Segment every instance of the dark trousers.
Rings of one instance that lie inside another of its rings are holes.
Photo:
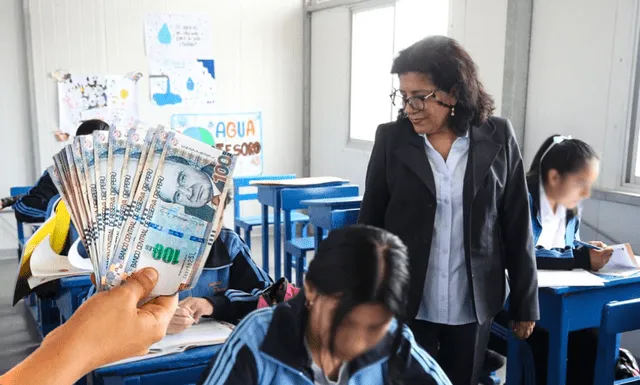
[[[595,363],[597,354],[598,329],[585,329],[569,333],[568,346],[567,374],[566,381],[566,385],[576,385],[593,384],[594,378]],[[534,361],[536,382],[537,385],[545,385],[547,382],[547,370],[549,337],[547,332],[543,328],[536,327],[527,342],[531,348]],[[489,348],[497,352],[506,356],[507,352],[507,348],[506,343],[492,335]],[[508,315],[504,312],[500,312],[494,321],[505,327],[508,327]]]
[[[481,373],[490,332],[491,319],[482,324],[450,325],[436,324],[415,319],[410,327],[417,342],[436,360],[454,385],[478,385],[479,378]]]

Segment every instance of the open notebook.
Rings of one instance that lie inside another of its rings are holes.
[[[102,366],[105,367],[127,363],[182,352],[190,348],[221,344],[225,342],[233,330],[234,325],[225,322],[209,319],[202,318],[199,324],[194,325],[180,333],[166,336],[160,341],[150,346],[149,354],[130,358]]]

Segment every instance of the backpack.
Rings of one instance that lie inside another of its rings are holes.
[[[275,305],[286,301],[296,296],[301,289],[290,283],[284,276],[277,281],[262,292],[258,301],[257,309],[258,309]]]

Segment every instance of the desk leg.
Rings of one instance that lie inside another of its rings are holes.
[[[284,222],[285,236],[285,244],[292,239],[291,213],[292,212],[288,210],[284,210],[284,218],[285,224]],[[292,268],[291,264],[292,260],[292,255],[286,251],[286,247],[285,246],[284,259],[284,275],[290,283],[292,280]]]
[[[549,330],[549,339],[547,385],[565,385],[566,379],[567,364],[568,344],[568,329],[564,317],[561,316],[561,320],[560,325],[552,330]]]
[[[282,244],[281,223],[281,198],[279,193],[275,203],[274,212],[274,274],[274,279],[276,280],[282,277],[282,257],[281,248]]]
[[[268,274],[270,274],[269,269],[269,225],[268,220],[269,206],[262,203],[262,260],[263,258],[262,265],[262,269]]]
[[[314,238],[315,236],[315,251],[317,251],[320,243],[323,239],[324,231],[322,227],[316,226],[315,229]]]

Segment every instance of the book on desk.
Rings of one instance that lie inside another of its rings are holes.
[[[234,329],[234,325],[230,324],[226,322],[203,318],[200,322],[179,333],[171,335],[167,335],[160,341],[150,346],[149,354],[129,358],[102,366],[107,367],[127,363],[183,352],[187,349],[204,346],[223,344]]]

